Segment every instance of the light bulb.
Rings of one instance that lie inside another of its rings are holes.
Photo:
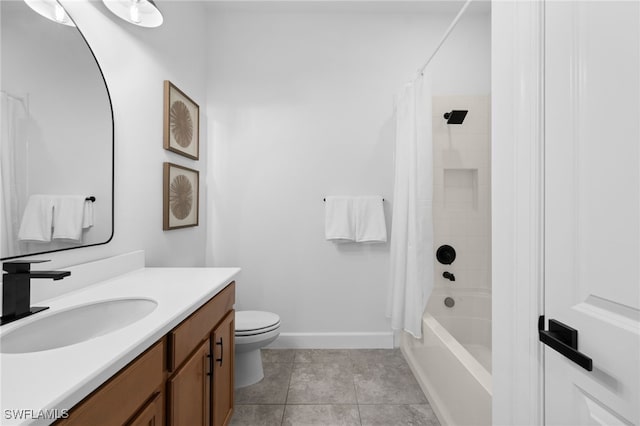
[[[129,10],[130,14],[130,19],[135,23],[139,24],[141,21],[140,16],[140,12],[138,4],[140,2],[137,0],[133,0]]]
[[[117,16],[125,20],[130,23],[144,27],[152,28],[160,26],[163,21],[163,17],[153,0],[102,0],[109,10]]]
[[[62,6],[55,0],[24,0],[25,3],[33,10],[42,16],[54,22],[65,25],[75,27],[75,25],[66,12],[63,6]]]
[[[64,9],[63,9],[61,5],[56,3],[54,6],[54,19],[59,23],[64,23],[66,19],[66,13]]]

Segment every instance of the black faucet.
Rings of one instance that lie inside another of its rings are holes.
[[[441,275],[445,278],[450,280],[451,281],[455,281],[455,275],[447,271],[446,271]]]
[[[31,271],[29,266],[33,263],[40,263],[49,261],[47,260],[39,260],[23,261],[3,262],[3,269],[6,273],[3,274],[2,281],[3,286],[2,291],[2,316],[0,320],[0,326],[39,312],[49,307],[30,307],[30,278],[43,278],[59,280],[72,274],[68,271]]]

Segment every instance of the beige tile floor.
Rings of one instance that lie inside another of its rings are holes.
[[[262,351],[265,378],[257,384],[235,391],[235,411],[231,426],[269,426],[273,425],[300,426],[349,426],[354,425],[365,426],[440,426],[437,419],[399,350],[370,349],[340,350],[287,350],[267,349]]]

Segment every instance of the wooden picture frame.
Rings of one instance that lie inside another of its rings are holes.
[[[170,230],[194,226],[198,226],[199,196],[199,172],[195,170],[171,163],[166,162],[163,165],[163,230]]]
[[[199,106],[183,92],[169,81],[165,79],[164,84],[164,100],[163,145],[165,149],[195,160],[199,160]]]

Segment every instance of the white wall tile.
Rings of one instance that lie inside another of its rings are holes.
[[[438,96],[433,98],[434,142],[434,232],[436,248],[441,244],[450,244],[456,249],[457,257],[452,265],[441,265],[436,261],[434,269],[435,287],[446,291],[448,289],[491,290],[490,277],[491,273],[490,208],[491,185],[490,178],[490,136],[489,132],[490,100],[489,96]],[[453,109],[470,109],[463,125],[446,125],[441,113]],[[455,274],[456,281],[452,282],[442,277],[444,270]]]

